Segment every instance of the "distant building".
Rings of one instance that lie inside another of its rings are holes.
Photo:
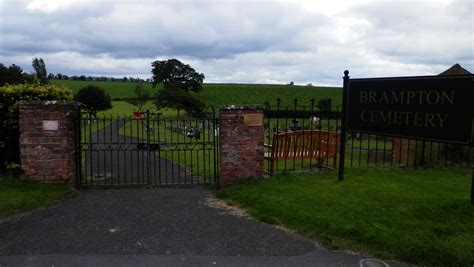
[[[439,74],[439,76],[444,76],[461,75],[470,75],[471,73],[467,70],[465,69],[457,63],[448,69]]]

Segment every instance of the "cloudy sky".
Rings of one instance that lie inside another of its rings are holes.
[[[73,75],[150,77],[151,61],[158,59],[178,58],[206,75],[206,82],[259,83],[287,83],[293,80],[296,84],[341,85],[341,75],[346,68],[351,71],[351,77],[370,77],[438,74],[455,63],[459,63],[469,71],[474,72],[474,13],[472,0],[401,0],[397,1],[381,0],[306,0],[302,1],[218,0],[168,0],[164,1],[130,0],[105,1],[41,0],[0,0],[0,62],[6,65],[15,63],[30,73],[32,57],[43,57],[49,72]]]

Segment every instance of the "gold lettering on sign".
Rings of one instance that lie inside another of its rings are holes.
[[[430,107],[430,111],[423,111],[424,107],[436,105],[455,105],[455,90],[444,90],[440,89],[434,90],[412,90],[408,89],[396,90],[376,90],[362,90],[359,94],[359,103],[366,105],[360,112],[360,120],[365,123],[378,124],[408,126],[431,128],[442,128],[447,127],[449,114],[435,111],[437,110]],[[370,104],[381,105],[420,105],[421,111],[405,111],[380,109],[377,107],[370,108]]]
[[[359,96],[359,102],[365,104],[417,104],[424,105],[422,104],[435,105],[453,105],[454,103],[455,91],[440,90],[420,91],[409,90],[389,91],[383,91],[371,90],[369,91],[360,91]]]
[[[377,124],[396,125],[411,126],[435,128],[441,128],[446,127],[446,122],[449,115],[445,113],[419,112],[392,111],[378,110],[362,110],[360,114],[361,121],[367,123]]]
[[[361,91],[360,94],[360,103],[367,103],[368,99],[367,95],[367,91]]]
[[[254,127],[263,126],[263,114],[259,113],[254,113],[256,114],[244,114],[244,126]]]
[[[441,128],[445,126],[445,122],[448,117],[448,114],[445,114],[437,113],[434,115],[436,115],[440,122],[440,126],[439,127]]]

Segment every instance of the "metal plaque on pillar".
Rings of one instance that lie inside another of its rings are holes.
[[[251,127],[259,127],[263,126],[263,114],[259,113],[256,113],[252,114],[244,114],[244,126]]]

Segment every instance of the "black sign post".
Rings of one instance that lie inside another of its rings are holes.
[[[428,76],[362,79],[349,79],[348,71],[344,71],[343,99],[339,173],[339,180],[343,182],[344,176],[345,146],[346,132],[349,131],[397,137],[467,145],[474,146],[474,75],[450,76]],[[471,203],[474,204],[474,166],[473,166],[471,190]]]
[[[344,175],[345,155],[345,151],[346,135],[347,131],[346,122],[347,118],[346,114],[347,102],[347,90],[349,78],[350,78],[348,69],[344,71],[343,84],[343,104],[342,108],[341,129],[341,135],[340,146],[339,153],[340,151],[339,170],[338,177],[339,181],[343,181],[344,179]]]

